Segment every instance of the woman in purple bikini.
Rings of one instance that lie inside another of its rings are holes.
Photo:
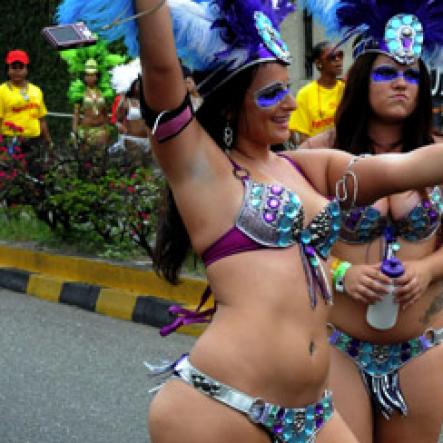
[[[291,152],[279,155],[271,151],[271,145],[282,143],[289,137],[288,119],[295,106],[290,90],[287,66],[290,61],[288,50],[276,28],[291,9],[290,2],[253,0],[201,2],[170,0],[167,7],[157,0],[137,0],[143,72],[144,117],[152,131],[153,151],[167,178],[170,188],[169,201],[158,238],[156,267],[170,282],[177,282],[181,264],[191,246],[207,264],[207,277],[218,306],[212,321],[190,352],[171,366],[172,378],[167,381],[151,403],[148,422],[152,442],[213,443],[239,442],[252,443],[286,442],[353,443],[357,441],[334,408],[331,392],[327,388],[329,361],[326,324],[331,298],[326,260],[340,228],[340,205],[367,204],[387,194],[443,181],[443,146],[436,145],[395,157],[377,156],[354,163],[350,154],[332,150]],[[177,56],[194,72],[199,69],[199,92],[205,100],[194,117]],[[323,195],[334,195],[339,180],[338,199],[329,200]],[[182,321],[199,319],[189,313]],[[132,12],[123,4],[115,10]]]
[[[441,378],[443,357],[443,248],[439,248],[441,241],[442,192],[440,186],[421,190],[411,190],[381,199],[371,206],[356,207],[342,213],[342,226],[338,241],[332,250],[335,293],[330,341],[332,345],[331,387],[335,395],[336,405],[360,442],[405,442],[436,443],[443,421],[443,385]],[[443,2],[417,2],[408,4],[387,1],[378,3],[379,10],[354,9],[358,2],[337,9],[337,20],[342,30],[366,23],[367,31],[356,40],[354,47],[355,61],[349,72],[343,99],[337,111],[335,130],[308,140],[301,148],[332,147],[357,155],[408,152],[433,141],[431,91],[429,75],[418,51],[411,55],[391,42],[390,36],[403,34],[405,46],[410,43],[414,50],[422,45],[434,49],[439,46],[432,29],[443,17]],[[381,262],[388,257],[402,261],[398,273],[388,277],[381,270]],[[394,304],[387,304],[392,281],[395,278]]]

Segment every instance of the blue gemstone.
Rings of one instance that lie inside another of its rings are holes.
[[[368,354],[372,353],[372,345],[370,343],[366,342],[362,342],[361,351],[363,353],[368,353]]]
[[[375,209],[371,207],[368,207],[365,213],[365,215],[369,220],[373,221],[377,220],[380,216],[380,213]]]
[[[319,251],[320,255],[324,258],[328,256],[330,251],[330,247],[326,246],[322,246]]]
[[[282,433],[281,438],[286,442],[290,442],[291,439],[294,433],[292,429],[288,428],[288,429],[285,428]]]
[[[404,24],[409,25],[412,23],[413,19],[414,18],[410,15],[405,15],[402,20]]]
[[[286,233],[282,232],[279,237],[278,242],[277,242],[279,247],[286,247],[292,245],[294,242],[293,238],[292,240],[292,235],[290,232]]]
[[[262,194],[264,187],[259,185],[254,185],[251,191],[251,194],[255,196],[260,196]]]
[[[301,202],[299,198],[296,194],[292,193],[290,193],[289,196],[289,201],[293,204],[298,208],[301,204]]]
[[[301,233],[301,239],[302,243],[307,244],[309,244],[311,240],[312,237],[310,232],[308,229],[304,229]]]
[[[288,217],[292,219],[297,215],[298,211],[298,209],[294,204],[288,203],[284,208],[284,214]]]
[[[286,233],[290,231],[291,230],[293,225],[293,221],[289,218],[288,217],[283,215],[280,219],[279,218],[278,225],[279,231]]]
[[[388,47],[391,52],[395,52],[398,49],[399,45],[396,41],[393,40],[388,43]]]
[[[398,18],[393,18],[391,22],[391,26],[394,28],[398,28],[400,27],[402,23],[401,22]]]
[[[329,207],[330,212],[333,217],[336,217],[340,215],[340,208],[337,202],[332,202]]]
[[[286,413],[284,417],[284,422],[287,424],[293,424],[294,422],[294,410],[292,409],[287,409]]]
[[[371,360],[371,356],[369,354],[365,353],[366,354],[361,354],[359,360],[361,365],[365,367],[368,366]]]
[[[308,405],[305,410],[305,418],[307,422],[311,422],[314,420],[315,416],[315,410],[313,405]]]
[[[392,28],[389,28],[386,32],[386,38],[389,39],[396,38],[397,34]]]
[[[311,257],[309,260],[311,264],[313,267],[317,267],[319,266],[319,262],[317,258],[315,257]]]

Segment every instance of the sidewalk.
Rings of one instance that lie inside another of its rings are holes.
[[[66,256],[5,245],[0,245],[0,286],[12,290],[53,302],[67,304],[105,315],[158,327],[170,323],[173,319],[167,309],[174,304],[179,304],[187,308],[195,308],[206,286],[206,280],[183,277],[180,284],[174,287],[159,277],[150,269],[140,269],[126,265],[111,264],[103,260]],[[190,335],[199,335],[203,329],[204,325],[191,325],[180,328],[180,332]]]

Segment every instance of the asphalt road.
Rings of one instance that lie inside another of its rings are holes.
[[[159,362],[162,358],[173,359],[185,352],[192,346],[194,339],[178,334],[162,339],[156,329],[91,313],[69,306],[50,303],[24,295],[0,289],[0,443],[149,443],[146,426],[146,414],[150,397],[146,391],[157,383],[148,379],[143,361]]]
[[[99,315],[68,306],[50,303],[21,294],[0,289],[0,443],[147,443],[146,414],[149,401],[148,384],[156,384],[153,380],[148,380],[142,361],[159,362],[160,357],[174,358],[190,348],[194,339],[179,334],[162,339],[156,329]]]

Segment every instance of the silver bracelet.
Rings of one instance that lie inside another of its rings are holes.
[[[352,179],[353,183],[353,195],[350,207],[354,207],[357,199],[358,191],[358,179],[355,173],[351,168],[361,159],[370,156],[370,154],[361,154],[361,155],[353,157],[348,164],[342,178],[336,182],[336,197],[339,202],[343,203],[347,201],[349,196],[348,193],[348,179]]]

